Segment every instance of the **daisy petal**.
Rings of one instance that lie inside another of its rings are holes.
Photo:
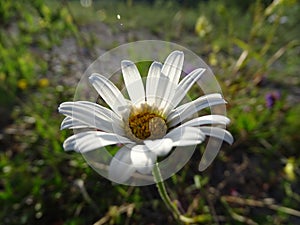
[[[233,137],[230,132],[222,128],[216,127],[211,127],[204,126],[200,127],[201,130],[205,135],[214,137],[218,139],[226,141],[228,144],[232,144],[234,140],[233,141]]]
[[[207,115],[199,117],[198,117],[188,121],[181,125],[180,127],[193,126],[191,127],[198,126],[199,126],[207,124],[219,124],[226,125],[230,123],[230,119],[225,116],[221,115]]]
[[[204,171],[213,161],[217,155],[219,151],[222,144],[222,142],[224,139],[227,143],[232,144],[233,142],[233,138],[231,134],[226,130],[218,127],[200,127],[200,128],[206,136],[211,136],[203,155],[199,164],[199,171]]]
[[[77,102],[66,102],[62,103],[59,107],[59,112],[69,117],[71,117],[76,121],[78,121],[84,124],[88,127],[95,128],[108,132],[114,132],[118,134],[123,135],[124,131],[121,126],[122,122],[116,114],[110,110],[104,107],[94,103],[85,101],[81,101]],[[68,125],[62,124],[63,127]]]
[[[200,97],[196,99],[191,102],[189,102],[179,106],[175,109],[177,112],[181,112],[185,110],[186,110],[187,106],[188,107],[194,106],[192,105],[198,102],[204,102],[202,101],[206,102],[208,101],[210,102],[215,100],[216,99],[222,99],[224,100],[221,94],[217,93],[210,93],[212,94],[203,95],[205,96],[200,96]]]
[[[131,160],[133,165],[136,169],[139,172],[143,174],[147,174],[151,172],[155,162],[156,162],[156,155],[148,149],[145,145],[137,145],[133,147],[131,151]]]
[[[158,62],[153,62],[150,67],[149,70],[146,82],[146,98],[147,102],[150,106],[156,104],[154,105],[158,106],[160,102],[160,99],[156,98],[157,94],[157,90],[159,86],[159,79],[161,72],[162,64]]]
[[[182,71],[184,56],[183,52],[177,51],[173,51],[167,58],[162,68],[159,83],[159,92],[157,93],[159,98],[161,98],[161,102],[158,106],[158,108],[162,109],[164,115],[168,115],[170,110],[174,107],[171,104],[175,94],[175,90],[178,84],[179,79]]]
[[[126,60],[121,61],[121,65],[123,76],[127,91],[132,102],[136,105],[140,103],[145,101],[145,92],[143,83],[139,72],[136,66],[133,62]]]
[[[132,141],[124,137],[120,136],[116,134],[109,133],[98,131],[86,131],[88,132],[83,132],[75,134],[66,139],[63,145],[65,151],[75,150],[74,151],[83,153],[101,148],[110,145],[112,145],[120,143],[126,144],[128,143],[132,143]]]
[[[157,94],[157,98],[159,99],[160,103],[158,106],[159,109],[161,109],[164,115],[167,115],[171,108],[171,100],[172,100],[175,93],[176,85],[178,84],[173,83],[170,79],[170,78],[162,74],[161,75],[159,79],[159,87],[156,94]]]
[[[170,81],[177,85],[182,71],[184,56],[183,52],[179,51],[173,51],[166,59],[161,71],[164,75],[169,77]]]
[[[175,107],[180,103],[186,94],[192,86],[201,76],[205,71],[205,69],[203,68],[199,68],[186,75],[185,77],[178,85],[175,91],[175,93],[174,97],[172,101],[172,106]]]
[[[200,144],[205,138],[205,136],[203,132],[198,128],[194,127],[177,127],[166,135],[164,138],[168,138],[172,139],[173,143],[173,146],[183,146]]]
[[[60,128],[61,130],[66,129],[74,129],[87,128],[91,126],[86,125],[86,124],[74,119],[71,117],[67,116],[62,122],[61,124],[61,128]]]
[[[199,164],[199,171],[203,171],[210,165],[217,155],[219,151],[222,144],[222,142],[224,139],[227,143],[232,144],[233,142],[233,138],[231,134],[226,130],[221,128],[215,127],[200,127],[201,130],[207,135],[211,136],[210,140],[209,141],[204,153]]]
[[[113,111],[122,116],[128,108],[128,104],[124,97],[117,87],[110,81],[105,77],[99,74],[95,73],[93,73],[89,78],[90,82],[100,95]]]
[[[173,147],[173,143],[172,139],[168,138],[162,138],[164,139],[150,140],[145,140],[144,142],[148,149],[154,153],[158,156],[164,156],[168,154],[172,148]]]
[[[191,102],[185,104],[177,108],[170,113],[167,119],[167,122],[169,127],[173,127],[187,118],[191,116],[201,110],[205,108],[210,107],[215,105],[226,104],[226,102],[222,97],[222,95],[218,94],[207,94],[209,95],[202,96],[195,100]]]
[[[198,167],[199,171],[204,171],[213,161],[217,155],[220,149],[222,143],[219,139],[211,138],[210,139],[203,154],[200,162]]]
[[[123,183],[127,181],[132,175],[135,171],[135,169],[132,164],[130,154],[130,148],[129,150],[127,146],[125,146],[120,149],[112,159],[110,163],[108,174],[109,179],[117,183]]]

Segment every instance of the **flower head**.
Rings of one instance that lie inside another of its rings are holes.
[[[62,129],[76,129],[85,128],[83,132],[78,132],[66,139],[63,146],[66,151],[72,150],[83,153],[95,150],[110,145],[121,144],[122,146],[110,161],[108,172],[109,179],[121,183],[129,179],[134,173],[147,174],[151,173],[152,169],[158,158],[166,156],[172,151],[173,147],[182,146],[192,146],[202,143],[207,135],[232,143],[233,139],[230,133],[222,128],[230,122],[227,117],[220,115],[207,115],[195,118],[196,113],[204,108],[227,103],[219,93],[205,95],[187,103],[181,104],[187,93],[194,83],[198,81],[205,72],[205,68],[199,68],[192,71],[180,81],[184,58],[183,51],[174,51],[167,58],[164,64],[153,62],[149,69],[145,85],[135,64],[127,59],[121,62],[122,73],[127,92],[130,99],[126,99],[117,87],[108,79],[100,74],[94,73],[89,77],[89,81],[110,108],[88,101],[64,102],[59,107],[59,112],[66,116],[61,126]]]

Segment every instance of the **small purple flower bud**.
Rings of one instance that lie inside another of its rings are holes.
[[[272,91],[274,92],[270,92],[265,95],[266,105],[267,108],[272,108],[276,102],[276,101],[280,99],[280,92],[278,91]]]

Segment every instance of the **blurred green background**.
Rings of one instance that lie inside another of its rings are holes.
[[[165,181],[171,196],[187,216],[203,215],[203,224],[300,224],[300,155],[299,151],[300,131],[300,38],[300,4],[298,0],[224,1],[218,0],[194,1],[190,0],[164,1],[160,0],[94,1],[90,0],[20,1],[0,0],[0,200],[0,220],[3,225],[25,224],[66,225],[89,224],[120,224],[147,225],[176,224],[161,200],[154,185],[145,187],[132,187],[113,185],[90,168],[80,154],[63,152],[62,143],[72,132],[59,130],[63,116],[57,113],[57,106],[64,101],[72,101],[76,86],[88,65],[104,52],[123,43],[148,39],[171,41],[187,47],[202,57],[213,70],[222,87],[224,96],[228,103],[228,116],[232,121],[229,129],[235,139],[233,146],[224,145],[216,160],[205,172],[196,171],[205,145],[199,146],[190,162],[176,175]]]

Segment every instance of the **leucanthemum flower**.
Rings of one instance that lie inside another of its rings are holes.
[[[227,103],[219,93],[204,95],[192,101],[180,105],[189,90],[193,85],[205,72],[205,68],[198,68],[187,75],[179,82],[183,66],[184,54],[180,51],[174,51],[167,58],[164,64],[153,62],[150,66],[144,87],[139,71],[133,62],[127,60],[121,61],[121,68],[126,89],[130,100],[126,99],[117,87],[108,79],[100,74],[94,73],[89,77],[89,81],[110,108],[105,107],[95,103],[86,101],[64,102],[59,107],[59,112],[66,116],[61,125],[61,129],[78,129],[85,128],[83,132],[78,132],[65,140],[63,146],[66,151],[73,150],[77,152],[84,153],[110,145],[121,144],[121,147],[111,160],[108,174],[110,180],[121,183],[129,179],[133,173],[150,174],[158,157],[168,156],[173,147],[196,145],[204,141],[206,136],[212,136],[232,144],[233,139],[230,133],[223,128],[230,122],[227,117],[220,115],[207,115],[195,118],[196,113],[204,108]]]

